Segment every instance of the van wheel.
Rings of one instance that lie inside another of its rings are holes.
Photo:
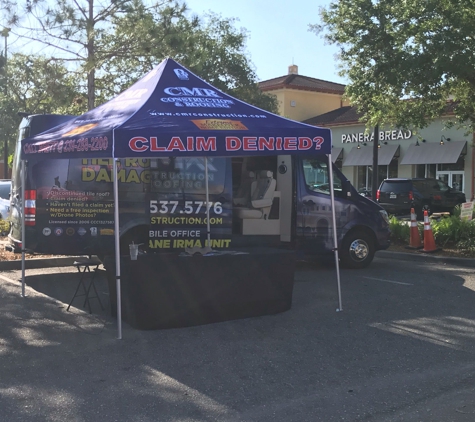
[[[375,252],[374,242],[371,236],[365,232],[361,231],[355,231],[350,233],[343,239],[340,258],[342,266],[346,268],[359,269],[367,267],[373,260]]]

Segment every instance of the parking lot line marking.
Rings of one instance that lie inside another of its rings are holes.
[[[366,278],[371,280],[382,281],[396,284],[405,285],[413,285],[413,283],[409,283],[401,282],[390,280],[376,278],[363,276],[363,278]]]
[[[5,281],[15,284],[18,284],[18,282],[2,275],[0,273],[0,278]]]

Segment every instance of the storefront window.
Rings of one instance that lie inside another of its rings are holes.
[[[424,164],[415,165],[416,169],[415,177],[420,178],[435,178],[437,165],[433,164],[426,165]]]
[[[416,172],[415,177],[422,178],[437,178],[437,173],[441,172],[458,171],[464,171],[464,158],[462,155],[455,164],[428,164],[426,165],[422,164],[416,165]]]
[[[357,175],[357,188],[358,190],[363,189],[367,189],[367,167],[365,166],[358,166],[357,169],[358,174]]]
[[[398,161],[396,160],[392,160],[389,166],[388,171],[388,178],[394,178],[398,177]]]
[[[458,160],[455,164],[439,164],[437,170],[440,171],[463,171],[464,169],[464,156],[461,155]]]
[[[378,187],[377,185],[378,189],[382,181],[388,177],[388,167],[390,166],[378,166]]]
[[[357,183],[358,190],[366,189],[367,190],[372,190],[372,166],[359,166],[358,169],[358,185]],[[398,163],[395,159],[391,161],[390,166],[384,165],[378,166],[378,187],[384,179],[389,178],[393,178],[398,176]]]
[[[420,164],[419,164],[415,166],[415,177],[418,178],[424,178],[425,176],[426,169],[426,165]]]
[[[431,165],[427,165],[426,174],[426,176],[424,177],[431,178],[435,178],[436,176],[436,167],[438,167],[434,164],[429,164]]]

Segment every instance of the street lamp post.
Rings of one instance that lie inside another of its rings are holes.
[[[375,125],[374,130],[373,154],[372,167],[373,165],[372,178],[372,190],[371,188],[373,202],[376,201],[377,191],[379,187],[378,182],[378,156],[379,152],[378,148],[379,142],[379,125]]]
[[[1,36],[3,36],[5,40],[5,47],[4,51],[5,61],[4,65],[5,77],[5,96],[8,97],[8,79],[7,58],[8,36],[11,28],[4,27],[1,32]],[[4,160],[4,179],[8,179],[8,140],[7,135],[8,134],[4,133],[5,138],[4,139],[4,152],[3,156]]]

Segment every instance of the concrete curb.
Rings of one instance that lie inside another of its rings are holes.
[[[54,258],[41,258],[25,259],[25,269],[35,269],[55,267],[59,267],[72,266],[74,261],[78,259],[78,257],[58,257]],[[21,260],[5,261],[0,261],[0,271],[22,270],[22,260]]]
[[[375,253],[377,257],[410,261],[429,262],[439,263],[465,267],[471,267],[475,268],[475,260],[470,258],[465,258],[449,257],[445,256],[435,255],[428,253],[420,252],[410,253],[387,251],[379,251]]]
[[[376,257],[377,257],[410,261],[431,262],[443,263],[453,265],[465,267],[471,267],[475,268],[475,259],[440,256],[422,252],[410,253],[387,251],[380,251],[376,252]],[[35,269],[55,267],[59,267],[72,266],[74,261],[80,257],[71,257],[44,258],[39,258],[27,259],[25,262],[25,269]],[[22,261],[21,260],[5,261],[0,261],[0,271],[21,270]]]

